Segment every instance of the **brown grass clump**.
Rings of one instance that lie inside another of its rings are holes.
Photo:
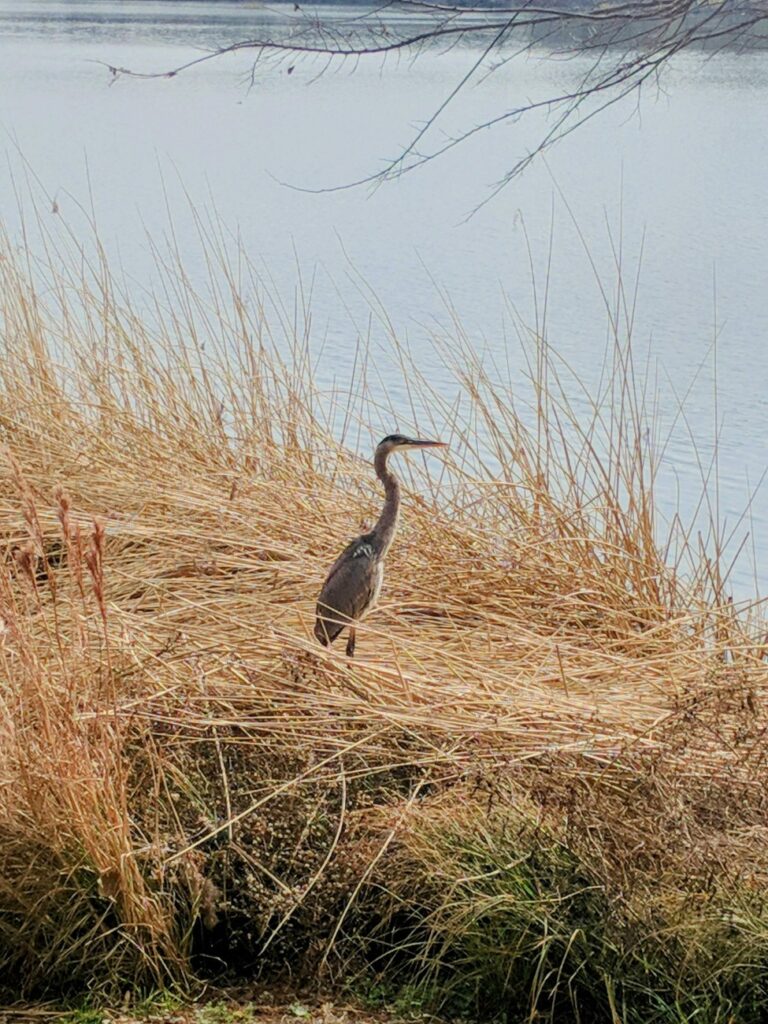
[[[767,949],[765,627],[727,602],[718,564],[701,556],[685,577],[659,553],[651,465],[639,440],[646,426],[624,349],[618,350],[607,419],[597,403],[588,418],[569,412],[564,391],[539,389],[531,427],[461,342],[449,352],[470,413],[421,426],[453,443],[439,480],[412,467],[402,532],[390,559],[382,608],[362,628],[355,662],[311,641],[313,603],[324,572],[343,541],[375,516],[379,499],[369,464],[349,454],[313,383],[308,354],[285,323],[284,337],[271,337],[264,305],[249,310],[226,266],[203,298],[167,270],[165,299],[141,317],[118,295],[103,263],[23,271],[8,247],[1,258],[3,347],[0,357],[0,529],[3,557],[0,593],[0,976],[14,993],[147,989],[221,970],[305,973],[394,992],[519,1020],[548,1014],[594,1020],[757,1020],[768,1004],[763,972]],[[439,417],[448,410],[412,369],[412,385]]]

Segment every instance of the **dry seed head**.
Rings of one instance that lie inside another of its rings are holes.
[[[203,878],[200,893],[200,917],[205,928],[211,931],[218,923],[219,917],[217,907],[221,893],[217,886],[209,878]]]
[[[8,447],[4,446],[4,454],[10,465],[15,480],[20,489],[23,489],[24,485],[24,479],[20,464],[12,452]]]
[[[105,526],[103,520],[97,517],[93,521],[93,537],[95,545],[99,551],[103,552],[105,533]]]
[[[71,507],[69,498],[66,492],[61,485],[57,485],[54,491],[54,497],[58,505],[57,514],[65,541],[69,542],[72,538],[72,528],[69,513]]]
[[[86,562],[90,571],[95,578],[100,575],[103,562],[105,531],[103,522],[99,519],[94,519],[90,545],[86,557]]]
[[[14,558],[22,572],[34,583],[35,581],[35,568],[37,560],[37,555],[35,545],[30,541],[21,547],[14,550]]]
[[[70,500],[67,493],[62,485],[56,485],[53,493],[56,501],[62,511],[67,512],[70,507]]]
[[[85,561],[92,578],[94,592],[103,621],[106,626],[107,614],[104,591],[104,583],[103,562],[105,543],[105,528],[102,520],[96,518],[93,522],[93,529],[89,548],[85,555]]]

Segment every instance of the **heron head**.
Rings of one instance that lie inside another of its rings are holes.
[[[399,434],[392,434],[387,436],[381,441],[377,447],[377,452],[388,453],[396,451],[418,448],[424,448],[447,447],[445,442],[412,438]]]

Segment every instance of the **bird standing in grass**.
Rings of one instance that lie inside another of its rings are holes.
[[[349,627],[346,654],[352,658],[355,648],[355,624],[376,602],[382,586],[384,561],[397,530],[400,507],[400,485],[395,475],[388,469],[387,460],[392,452],[418,448],[446,447],[444,442],[415,439],[393,433],[385,438],[377,446],[374,458],[375,473],[385,489],[385,500],[382,512],[373,530],[356,538],[345,549],[330,569],[318,599],[314,632],[319,642],[326,647],[335,640],[345,627]]]

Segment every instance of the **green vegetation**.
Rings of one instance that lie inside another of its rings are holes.
[[[390,1011],[371,1012],[353,1003],[324,1001],[314,998],[305,1002],[295,1001],[291,1003],[275,999],[272,992],[255,990],[252,986],[244,990],[233,990],[225,992],[209,992],[204,998],[181,1000],[169,998],[163,993],[136,1004],[125,1002],[117,1008],[79,1009],[59,1012],[46,1008],[45,1015],[53,1024],[288,1024],[300,1020],[310,1024],[384,1024],[397,1019]],[[35,1008],[26,1012],[26,1019],[35,1019]],[[22,1009],[19,1014],[20,1021],[25,1019],[25,1013]],[[406,1020],[415,1019],[410,1014]],[[288,992],[280,992],[284,998]]]
[[[4,558],[0,586],[0,973],[7,997],[121,1000],[125,992],[190,991],[201,978],[285,978],[323,984],[411,1012],[428,1010],[517,1021],[758,1022],[768,1014],[766,629],[727,602],[718,561],[690,551],[685,533],[659,547],[643,409],[627,350],[617,342],[613,377],[589,415],[573,413],[542,343],[531,427],[467,345],[445,349],[464,397],[453,410],[411,369],[413,394],[450,424],[451,453],[439,486],[413,466],[401,534],[392,553],[382,607],[362,628],[355,662],[312,642],[313,600],[330,560],[379,506],[370,468],[339,442],[292,322],[242,299],[246,269],[218,268],[207,295],[194,295],[181,272],[160,268],[162,302],[142,316],[121,297],[103,261],[69,260],[56,251],[31,272],[8,245],[0,258],[3,347],[0,356],[0,528]],[[692,559],[687,578],[670,560]],[[203,1024],[218,1024],[214,1005]]]

